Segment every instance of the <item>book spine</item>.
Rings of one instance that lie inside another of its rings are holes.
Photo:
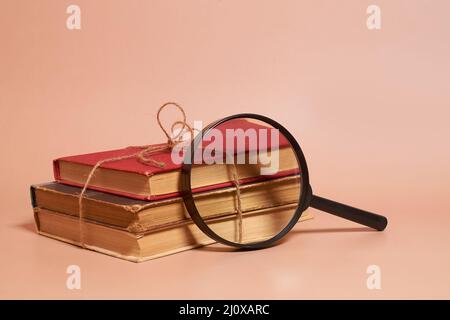
[[[30,188],[30,193],[31,203],[33,207],[33,208],[37,207],[36,197],[35,192],[36,187],[33,184]]]
[[[53,171],[54,179],[57,181],[61,180],[60,177],[60,171],[59,162],[58,160],[54,160],[53,163]]]

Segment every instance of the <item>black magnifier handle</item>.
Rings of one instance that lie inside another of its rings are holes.
[[[380,215],[356,208],[343,204],[330,200],[317,196],[313,195],[311,199],[310,206],[314,208],[334,215],[369,227],[377,230],[382,231],[386,228],[388,221],[386,217]]]

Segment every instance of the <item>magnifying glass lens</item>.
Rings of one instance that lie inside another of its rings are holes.
[[[302,177],[294,149],[280,130],[265,122],[251,118],[234,118],[217,124],[204,131],[195,145],[191,169],[190,182],[195,206],[199,216],[204,225],[217,236],[229,242],[240,244],[253,244],[273,238],[289,225],[295,216],[301,194]]]

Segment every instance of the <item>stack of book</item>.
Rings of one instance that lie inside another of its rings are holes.
[[[134,158],[106,163],[96,170],[83,199],[83,220],[79,219],[79,197],[88,175],[98,161],[119,156],[134,154],[141,149],[129,147],[123,149],[59,158],[54,161],[54,177],[56,181],[31,186],[31,195],[37,229],[40,234],[103,253],[135,262],[139,262],[158,257],[213,243],[191,220],[185,208],[180,192],[181,166],[172,162],[170,151],[161,151],[151,157],[166,164],[163,168],[146,165]],[[251,183],[243,183],[240,187],[240,197],[243,198],[241,212],[252,213],[252,223],[258,225],[259,234],[274,232],[265,221],[263,214],[257,214],[269,210],[276,213],[291,212],[297,203],[299,178],[298,173],[278,176],[269,180],[250,179]],[[196,187],[205,187],[202,192],[195,193],[196,205],[199,209],[217,220],[216,224],[226,232],[234,227],[216,217],[235,215],[237,211],[235,203],[236,187],[230,183],[230,178],[222,169],[228,166],[207,165],[200,172],[202,178]],[[295,159],[286,159],[280,162],[281,170],[288,172],[296,164]],[[239,168],[239,177],[251,178],[255,170],[248,170]],[[304,212],[301,221],[311,218],[310,212]],[[278,194],[271,198],[270,194]]]

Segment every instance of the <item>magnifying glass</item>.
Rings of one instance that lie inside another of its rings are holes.
[[[309,181],[307,163],[299,144],[286,128],[270,118],[256,114],[245,113],[230,116],[217,121],[204,128],[192,141],[186,151],[182,168],[182,187],[185,206],[193,221],[204,233],[217,242],[234,247],[249,249],[258,249],[270,246],[283,237],[295,226],[304,211],[309,207],[317,209],[366,226],[382,232],[387,226],[387,218],[383,216],[323,198],[313,194]]]

